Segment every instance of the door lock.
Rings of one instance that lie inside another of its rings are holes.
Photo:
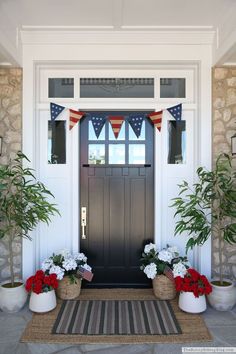
[[[81,237],[82,239],[86,239],[86,235],[85,233],[87,221],[87,216],[86,207],[81,207],[81,223],[82,233]]]

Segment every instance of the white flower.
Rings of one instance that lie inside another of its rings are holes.
[[[61,249],[63,250],[59,250],[57,253],[57,255],[62,255],[60,256],[64,257],[64,259],[71,258],[71,254],[69,250],[67,249]]]
[[[144,253],[147,254],[152,250],[154,250],[156,253],[157,249],[157,248],[155,244],[151,243],[149,244],[147,244],[144,249]]]
[[[74,255],[75,262],[76,261],[82,261],[86,263],[87,261],[87,257],[83,254],[85,253],[78,253]]]
[[[174,264],[173,267],[173,276],[175,277],[179,276],[183,278],[185,275],[187,271],[187,269],[183,263],[181,262]]]
[[[144,272],[147,276],[148,278],[153,279],[154,279],[157,273],[157,268],[155,263],[151,263],[145,267],[143,271],[144,271]]]
[[[64,276],[64,271],[61,267],[53,265],[52,265],[49,271],[49,274],[51,274],[55,273],[57,275],[57,279],[60,280],[62,280]]]
[[[53,264],[53,263],[52,259],[48,258],[46,259],[42,262],[41,268],[44,272],[50,269],[50,268]]]
[[[170,246],[172,247],[168,247],[167,250],[172,253],[173,258],[178,257],[179,256],[179,252],[176,246]]]
[[[92,270],[92,269],[88,264],[84,264],[82,267],[91,272]]]
[[[172,259],[173,259],[173,255],[172,252],[171,252],[167,250],[164,249],[162,250],[158,253],[158,258],[162,261],[169,263],[171,263]]]
[[[62,263],[62,267],[67,271],[74,270],[77,268],[77,264],[75,260],[72,258],[67,258],[69,259],[65,259]]]

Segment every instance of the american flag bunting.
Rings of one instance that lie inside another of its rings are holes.
[[[77,111],[70,109],[69,110],[70,113],[69,118],[69,130],[71,130],[85,114],[84,112]]]
[[[116,139],[118,138],[121,127],[124,121],[124,117],[122,116],[109,116],[109,120],[111,124],[112,129]]]
[[[65,107],[52,103],[50,103],[50,110],[51,116],[51,120],[54,121],[58,116],[65,108]]]
[[[91,119],[95,134],[98,139],[99,137],[99,136],[106,121],[106,117],[104,116],[92,116]]]
[[[178,105],[168,108],[167,109],[170,114],[174,117],[176,121],[180,121],[182,118],[182,104],[178,104]]]
[[[148,116],[151,120],[154,125],[159,131],[160,133],[161,129],[162,121],[162,117],[163,111],[157,111],[159,112],[154,112],[148,115]]]
[[[144,116],[131,116],[128,120],[128,121],[134,132],[137,137],[138,138],[139,138],[141,133],[142,125],[144,118]]]

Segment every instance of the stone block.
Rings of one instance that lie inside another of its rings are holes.
[[[223,111],[223,119],[226,123],[227,122],[230,120],[231,116],[231,109],[227,108]]]
[[[1,75],[0,78],[0,85],[3,85],[8,84],[8,76],[6,75]]]
[[[234,76],[232,77],[228,79],[227,78],[227,82],[228,86],[235,87],[236,87],[236,76]]]
[[[214,71],[214,78],[217,80],[222,80],[226,78],[228,74],[228,69],[224,68],[215,68]]]
[[[223,98],[216,98],[213,103],[214,108],[218,109],[226,107],[225,106],[225,99]]]
[[[20,115],[21,113],[21,105],[22,104],[19,103],[15,104],[9,107],[8,109],[8,113],[12,116]]]
[[[219,110],[215,110],[214,113],[214,120],[222,119],[222,115],[220,111]]]
[[[235,88],[231,88],[227,90],[227,94],[226,101],[227,106],[228,106],[236,104],[236,90]]]
[[[2,85],[1,88],[0,93],[0,97],[11,97],[12,93],[13,95],[13,90],[14,88],[10,86],[6,85]]]

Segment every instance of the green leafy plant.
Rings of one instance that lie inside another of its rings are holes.
[[[11,160],[9,164],[0,166],[0,238],[6,238],[8,243],[9,251],[9,257],[11,280],[11,286],[14,286],[13,252],[13,242],[20,237],[31,240],[29,233],[31,231],[36,227],[39,222],[45,222],[49,224],[51,216],[59,212],[55,205],[49,202],[48,198],[53,196],[51,192],[41,183],[36,180],[32,169],[23,167],[24,161],[29,159],[22,153],[18,151],[16,159]]]
[[[175,234],[180,234],[187,232],[189,236],[186,246],[186,252],[191,249],[196,245],[203,245],[209,237],[212,232],[219,240],[219,268],[220,284],[223,285],[222,263],[223,249],[222,241],[226,241],[230,244],[236,243],[236,176],[232,166],[232,158],[226,154],[220,154],[217,159],[214,171],[209,171],[202,167],[197,168],[198,182],[194,184],[192,189],[186,181],[179,185],[179,197],[173,199],[174,203],[171,206],[176,208],[175,216],[178,216],[175,229]]]

